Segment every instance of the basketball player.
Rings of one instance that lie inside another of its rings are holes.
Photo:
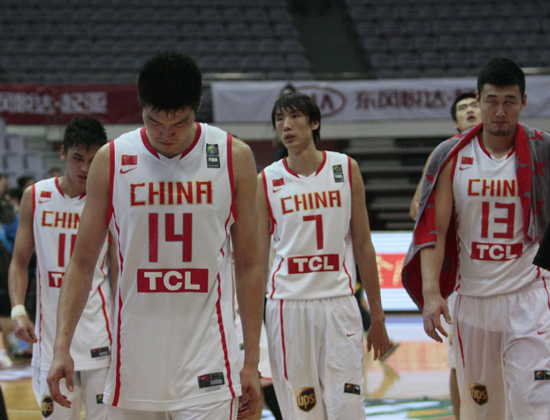
[[[450,323],[449,311],[445,298],[456,284],[458,296],[454,311],[453,336],[458,345],[457,375],[461,399],[461,419],[550,419],[550,339],[550,321],[548,272],[531,265],[550,215],[550,206],[544,200],[550,175],[546,168],[550,160],[550,135],[517,123],[526,103],[524,72],[513,62],[502,57],[488,61],[478,76],[476,97],[480,105],[482,123],[466,133],[442,143],[435,150],[427,172],[421,195],[419,214],[412,244],[406,259],[403,274],[403,283],[419,305],[423,305],[424,329],[430,337],[440,342],[446,334],[440,320],[441,315]]]
[[[313,100],[300,92],[280,96],[271,112],[273,125],[288,150],[289,156],[268,166],[259,176],[257,199],[261,253],[267,268],[272,235],[275,254],[271,275],[266,272],[267,288],[266,320],[274,386],[284,419],[307,419],[364,419],[363,352],[363,329],[358,306],[355,300],[355,259],[358,264],[371,309],[372,321],[367,340],[368,349],[374,348],[374,359],[380,359],[390,346],[381,303],[374,248],[371,240],[362,178],[357,163],[346,155],[317,150],[315,143],[320,137],[320,110]]]
[[[99,257],[92,267],[93,281],[83,292],[84,313],[77,327],[70,351],[74,358],[74,380],[71,388],[62,388],[64,393],[73,401],[73,405],[67,408],[54,403],[51,398],[46,379],[52,360],[56,327],[57,309],[60,289],[76,237],[82,211],[86,201],[86,183],[91,163],[100,147],[107,142],[105,130],[99,121],[89,116],[74,117],[65,130],[61,150],[61,159],[66,165],[66,171],[62,176],[39,181],[25,190],[20,207],[20,220],[17,232],[13,256],[9,271],[9,287],[15,336],[29,343],[33,343],[33,389],[45,419],[79,419],[82,405],[86,405],[87,419],[105,419],[107,413],[102,398],[109,365],[112,340],[110,319],[112,314],[112,294],[108,276],[109,264],[108,250],[110,245],[105,240],[100,244]],[[37,308],[35,325],[29,320],[24,305],[25,294],[28,286],[28,265],[34,249],[37,256]],[[111,247],[112,255],[116,257],[113,243]]]
[[[542,240],[538,251],[533,262],[534,264],[547,270],[550,270],[550,225],[549,225]]]
[[[79,234],[61,292],[54,359],[48,380],[53,399],[66,407],[72,404],[59,388],[61,378],[72,384],[72,361],[68,349],[83,303],[100,245],[110,229],[119,250],[120,271],[115,310],[113,358],[104,395],[109,419],[236,419],[239,410],[242,417],[253,415],[259,393],[258,361],[260,328],[263,310],[263,285],[257,247],[257,218],[254,204],[256,189],[256,169],[251,151],[244,143],[217,128],[194,122],[201,100],[202,74],[192,58],[182,52],[158,52],[143,65],[138,78],[138,97],[145,127],[124,134],[99,151],[90,172],[88,199],[82,216]],[[236,279],[236,291],[242,318],[245,358],[239,379],[238,352],[234,323],[230,241],[233,245]]]
[[[466,92],[461,94],[457,95],[451,107],[451,114],[455,128],[457,129],[459,134],[481,123],[481,114],[479,106],[476,100],[476,94],[473,92]],[[455,349],[452,334],[452,327],[445,323],[446,332],[451,335],[445,339],[448,351],[448,364],[451,369],[450,374],[450,392],[453,409],[456,419],[460,419],[460,396],[457,383]],[[418,201],[420,196],[422,181],[425,175],[426,169],[431,159],[432,153],[428,158],[423,171],[422,178],[418,185],[410,207],[410,214],[414,221],[416,219],[419,205]],[[454,292],[448,297],[448,306],[450,310],[451,319],[454,319],[453,310],[456,300],[456,293]]]

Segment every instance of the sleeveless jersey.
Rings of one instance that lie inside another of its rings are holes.
[[[110,144],[111,207],[109,218],[110,227],[119,247],[120,272],[116,305],[113,359],[106,386],[105,401],[110,405],[136,410],[169,411],[236,398],[240,393],[238,350],[234,328],[230,244],[230,228],[235,218],[231,136],[217,128],[197,123],[197,134],[191,146],[181,155],[169,158],[157,153],[148,142],[145,128],[126,133]]]
[[[267,297],[271,299],[291,299],[300,300],[319,299],[350,295],[354,293],[356,278],[350,226],[351,216],[351,159],[344,154],[323,151],[324,159],[317,172],[307,177],[294,173],[288,168],[285,158],[266,167],[262,175],[271,223],[271,230],[275,255],[268,286]]]
[[[473,140],[458,153],[454,163],[453,182],[459,253],[458,289],[461,294],[472,296],[489,296],[517,291],[530,284],[540,277],[540,270],[532,264],[538,245],[535,241],[526,242],[523,227],[523,212],[517,182],[515,152],[498,159],[489,154],[483,146],[482,141],[478,138]]]
[[[80,216],[85,203],[85,196],[70,198],[63,193],[56,177],[35,183],[32,187],[33,207],[33,231],[37,262],[37,305],[35,329],[39,341],[33,348],[32,366],[48,371],[52,360],[57,321],[57,307],[61,284],[75,243]],[[111,331],[112,296],[108,276],[108,245],[107,240],[102,249],[95,269],[93,281],[87,303],[75,331],[70,351],[75,363],[75,371],[104,368],[110,365]]]

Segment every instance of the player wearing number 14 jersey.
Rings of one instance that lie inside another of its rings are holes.
[[[109,280],[109,244],[104,240],[93,274],[93,281],[85,296],[86,303],[82,318],[77,326],[71,348],[74,359],[75,378],[73,390],[67,390],[74,402],[70,410],[52,402],[45,377],[52,362],[59,294],[76,238],[82,212],[86,198],[86,183],[89,166],[97,151],[107,141],[104,129],[100,122],[90,117],[77,117],[66,127],[61,153],[62,160],[66,162],[65,175],[40,181],[28,188],[24,193],[20,209],[20,219],[10,271],[10,295],[13,307],[12,316],[16,335],[23,340],[33,343],[33,388],[44,417],[56,420],[79,418],[83,403],[89,419],[106,419],[106,409],[102,399],[109,364],[112,338],[110,321],[112,312],[112,295]],[[37,258],[37,304],[35,329],[26,314],[23,302],[28,283],[27,268],[34,247]]]
[[[271,273],[265,273],[267,288],[266,320],[274,385],[284,418],[295,419],[364,419],[363,348],[363,331],[359,310],[354,296],[356,259],[365,285],[373,320],[368,337],[368,348],[374,347],[374,359],[384,356],[389,346],[381,304],[374,249],[370,238],[363,183],[357,163],[346,155],[316,150],[315,142],[319,137],[321,112],[311,97],[300,93],[282,95],[275,104],[272,115],[273,124],[289,153],[288,157],[269,166],[259,175],[258,198],[260,242],[266,267],[272,235],[275,255]]]
[[[454,310],[453,325],[458,384],[461,398],[461,419],[550,419],[550,292],[548,272],[531,264],[550,218],[548,198],[550,151],[550,135],[517,123],[527,101],[524,72],[511,60],[500,58],[490,61],[484,66],[478,77],[476,98],[480,106],[482,123],[465,133],[442,143],[435,150],[422,187],[420,212],[411,246],[403,270],[403,283],[416,301],[423,306],[424,327],[428,335],[438,342],[442,339],[441,314],[450,323],[449,311],[444,298],[455,284],[458,295]]]
[[[54,400],[64,405],[72,403],[59,390],[60,379],[70,375],[70,357],[66,351],[80,308],[77,304],[90,279],[91,262],[108,230],[112,231],[119,253],[120,272],[114,318],[113,358],[105,391],[109,419],[158,419],[235,420],[239,412],[243,418],[253,414],[259,397],[259,340],[263,309],[263,292],[257,246],[257,220],[254,199],[256,188],[256,171],[251,151],[243,142],[217,128],[194,122],[201,99],[201,73],[193,59],[182,53],[168,51],[158,53],[145,63],[138,78],[138,95],[145,127],[124,134],[99,151],[91,170],[89,194],[81,223],[81,227],[60,299],[56,348],[48,379]],[[239,372],[239,353],[234,325],[233,306],[234,295],[230,243],[235,257],[235,288],[242,318],[245,359]]]

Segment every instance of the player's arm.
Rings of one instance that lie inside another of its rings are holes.
[[[260,394],[260,389],[258,369],[259,357],[259,343],[263,313],[264,290],[258,245],[258,226],[256,206],[254,205],[257,187],[256,169],[252,153],[248,146],[237,138],[233,140],[233,171],[235,183],[235,199],[237,218],[231,229],[235,267],[235,279],[238,304],[242,323],[244,347],[244,363],[241,373],[241,381],[243,394],[240,398],[239,418],[244,418],[254,414]]]
[[[437,239],[436,246],[423,248],[420,252],[422,277],[422,290],[424,301],[423,313],[424,323],[424,329],[429,336],[438,342],[442,342],[442,339],[436,331],[447,337],[447,333],[441,324],[440,317],[443,314],[447,323],[452,323],[446,301],[441,297],[439,282],[440,274],[444,258],[446,237],[452,214],[454,201],[451,178],[452,162],[449,162],[441,172],[437,180],[434,191],[435,197],[435,224]]]
[[[262,271],[262,278],[264,282],[264,291],[266,287],[269,277],[269,261],[271,249],[270,219],[267,200],[266,192],[264,188],[264,176],[262,172],[258,177],[256,199],[256,204],[258,219],[259,252]]]
[[[109,201],[109,146],[105,145],[96,154],[90,168],[87,183],[87,198],[82,214],[73,253],[64,276],[58,303],[56,340],[54,346],[54,358],[48,376],[48,383],[52,399],[64,407],[70,407],[70,401],[60,393],[59,383],[62,378],[66,378],[66,385],[69,390],[73,390],[73,374],[74,364],[69,351],[75,329],[89,296],[94,272],[99,256],[107,236],[108,228],[106,223]]]
[[[415,221],[418,213],[420,195],[421,193],[423,180],[424,180],[427,168],[431,160],[433,153],[432,151],[428,157],[425,164],[422,172],[422,176],[417,186],[412,200],[410,205],[409,214],[412,219]]]
[[[367,336],[367,350],[374,349],[374,359],[376,360],[382,357],[390,347],[390,343],[385,326],[385,317],[382,306],[375,250],[372,243],[367,210],[365,200],[365,192],[364,183],[357,162],[351,158],[352,172],[352,197],[351,230],[354,255],[358,266],[363,287],[367,296],[372,319],[372,323]]]
[[[20,339],[30,343],[37,342],[33,324],[24,310],[25,297],[28,286],[28,266],[34,250],[33,213],[33,188],[29,187],[25,191],[22,197],[19,209],[19,225],[17,230],[13,253],[9,268],[8,280],[10,300],[13,308],[17,307],[13,312],[19,312],[19,315],[14,314],[13,326],[15,335]]]

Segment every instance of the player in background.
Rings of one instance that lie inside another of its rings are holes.
[[[107,413],[102,398],[109,365],[112,340],[111,327],[112,303],[112,293],[108,275],[110,259],[113,266],[113,281],[116,288],[116,253],[114,245],[103,240],[92,268],[93,280],[83,292],[84,313],[76,329],[71,351],[74,358],[74,380],[69,388],[62,388],[73,402],[72,407],[63,407],[52,402],[46,379],[52,360],[57,318],[57,307],[60,290],[76,238],[82,211],[86,201],[86,186],[90,166],[97,152],[107,141],[105,129],[98,120],[85,116],[74,117],[65,129],[61,151],[61,160],[66,163],[65,175],[40,181],[29,187],[24,192],[19,211],[20,217],[9,274],[9,287],[15,336],[29,343],[33,343],[33,389],[44,418],[59,420],[80,418],[81,407],[85,405],[88,419],[105,419]],[[23,303],[28,285],[28,265],[34,249],[37,256],[37,307],[35,325],[28,317]]]
[[[466,92],[461,94],[457,95],[451,107],[451,114],[454,125],[460,135],[470,129],[482,122],[481,117],[481,112],[474,92]],[[446,330],[449,335],[445,340],[448,350],[448,361],[450,368],[450,392],[453,409],[456,419],[460,419],[460,392],[459,394],[456,372],[456,361],[455,354],[456,346],[453,346],[452,326],[445,323]],[[421,180],[418,185],[411,203],[410,210],[411,217],[416,220],[422,183],[433,152],[432,152],[428,158],[423,171]],[[451,319],[455,319],[452,311],[455,305],[457,293],[453,292],[448,299],[448,306],[450,310]]]
[[[371,241],[363,182],[357,163],[346,155],[318,150],[315,143],[320,139],[320,109],[308,95],[292,93],[280,97],[274,104],[271,122],[288,150],[288,157],[269,165],[259,176],[257,200],[261,254],[264,262],[267,291],[266,318],[273,382],[284,419],[364,419],[363,332],[360,314],[354,295],[356,278],[355,265],[357,261],[370,306],[372,321],[367,340],[368,349],[374,349],[374,360],[382,357],[390,346],[385,326],[385,317],[382,309],[374,248]],[[275,254],[271,274],[267,273],[271,235]]]
[[[450,324],[450,312],[445,299],[454,288],[458,292],[453,329],[454,341],[460,343],[457,352],[457,375],[461,401],[461,419],[550,419],[550,379],[546,374],[550,367],[550,321],[548,273],[531,265],[550,216],[550,206],[545,201],[550,175],[545,169],[550,161],[550,135],[519,123],[520,114],[527,104],[524,73],[513,61],[498,57],[488,62],[479,73],[476,96],[481,110],[482,123],[465,134],[441,143],[435,150],[422,186],[419,214],[415,228],[414,237],[403,267],[403,283],[415,301],[423,308],[424,328],[429,337],[440,342],[447,333],[441,323],[441,315]]]
[[[69,346],[85,299],[84,292],[90,283],[92,267],[109,229],[119,249],[120,272],[115,310],[113,358],[104,395],[109,419],[233,419],[253,415],[259,394],[258,363],[264,292],[257,243],[257,218],[254,203],[256,191],[256,168],[250,148],[221,129],[194,121],[202,96],[202,75],[194,60],[188,55],[173,51],[155,53],[144,65],[138,76],[138,95],[144,127],[124,134],[99,151],[91,168],[87,202],[82,216],[79,233],[61,292],[54,359],[48,380],[53,399],[66,407],[72,403],[59,389],[62,377],[70,384],[73,371]],[[234,252],[236,293],[242,318],[245,356],[239,379],[238,350],[233,315],[233,291],[230,242]]]

